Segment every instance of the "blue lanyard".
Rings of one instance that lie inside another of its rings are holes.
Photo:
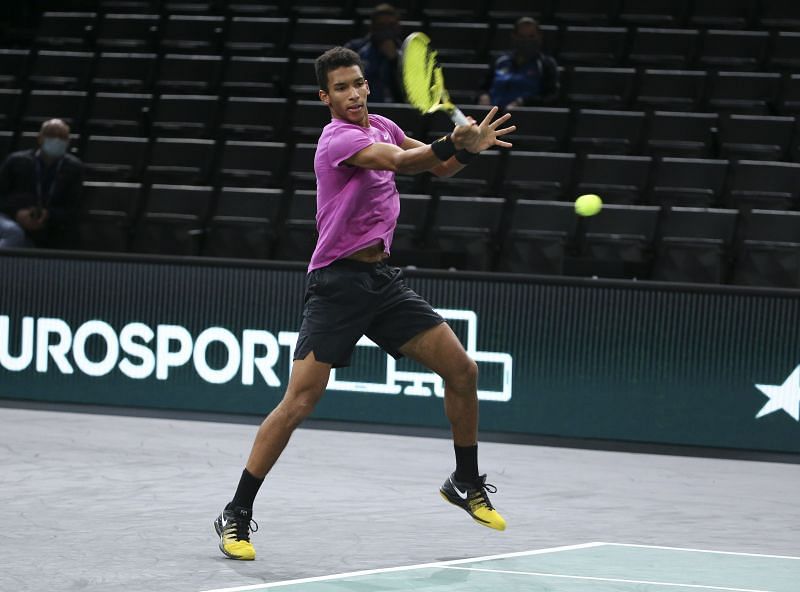
[[[53,197],[56,183],[59,173],[63,164],[64,159],[62,156],[58,162],[49,187],[46,202],[42,202],[42,186],[43,174],[42,165],[38,150],[34,160],[35,160],[36,176],[36,187],[37,195],[40,205],[44,205],[49,204]]]

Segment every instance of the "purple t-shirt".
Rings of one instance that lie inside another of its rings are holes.
[[[389,253],[399,211],[399,197],[393,172],[349,166],[342,162],[374,143],[390,143],[400,146],[405,139],[405,134],[393,121],[379,115],[370,114],[368,128],[334,118],[323,130],[317,145],[314,164],[317,181],[317,210],[316,219],[319,238],[308,268],[308,272],[328,265],[365,247],[382,241],[385,252]]]

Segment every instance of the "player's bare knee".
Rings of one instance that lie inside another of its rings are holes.
[[[472,395],[477,391],[478,373],[478,367],[475,361],[466,356],[463,361],[456,366],[445,379],[446,386],[457,394],[467,396]]]
[[[291,427],[297,427],[314,411],[316,404],[320,398],[322,393],[315,389],[307,389],[309,390],[298,391],[288,394],[281,403],[287,422]]]

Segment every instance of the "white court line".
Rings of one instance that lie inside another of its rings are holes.
[[[800,560],[800,557],[792,556],[776,555],[738,552],[732,552],[711,550],[691,548],[687,548],[664,546],[646,545],[619,543],[602,543],[603,545],[627,547],[681,551],[730,555],[781,559]]]
[[[203,592],[242,592],[266,589],[299,584],[386,573],[415,570],[429,568],[440,568],[465,563],[544,554],[575,550],[601,546],[607,543],[593,542],[589,543],[549,548],[530,551],[517,552],[472,558],[454,560],[413,565],[351,572],[268,583],[208,590]]]
[[[442,569],[447,569],[504,574],[534,576],[567,579],[622,583],[642,584],[666,587],[673,587],[721,591],[730,592],[771,592],[766,590],[737,588],[692,584],[683,584],[667,582],[613,578],[582,576],[536,572],[519,571],[462,567],[443,565],[445,566],[438,566]]]

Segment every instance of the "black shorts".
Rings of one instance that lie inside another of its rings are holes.
[[[365,335],[393,357],[400,358],[399,348],[416,335],[443,322],[443,318],[422,298],[405,285],[400,269],[383,263],[368,263],[344,259],[308,273],[303,318],[294,354],[294,360],[302,360],[313,350],[316,360],[340,367],[349,365],[351,356],[358,340]]]

